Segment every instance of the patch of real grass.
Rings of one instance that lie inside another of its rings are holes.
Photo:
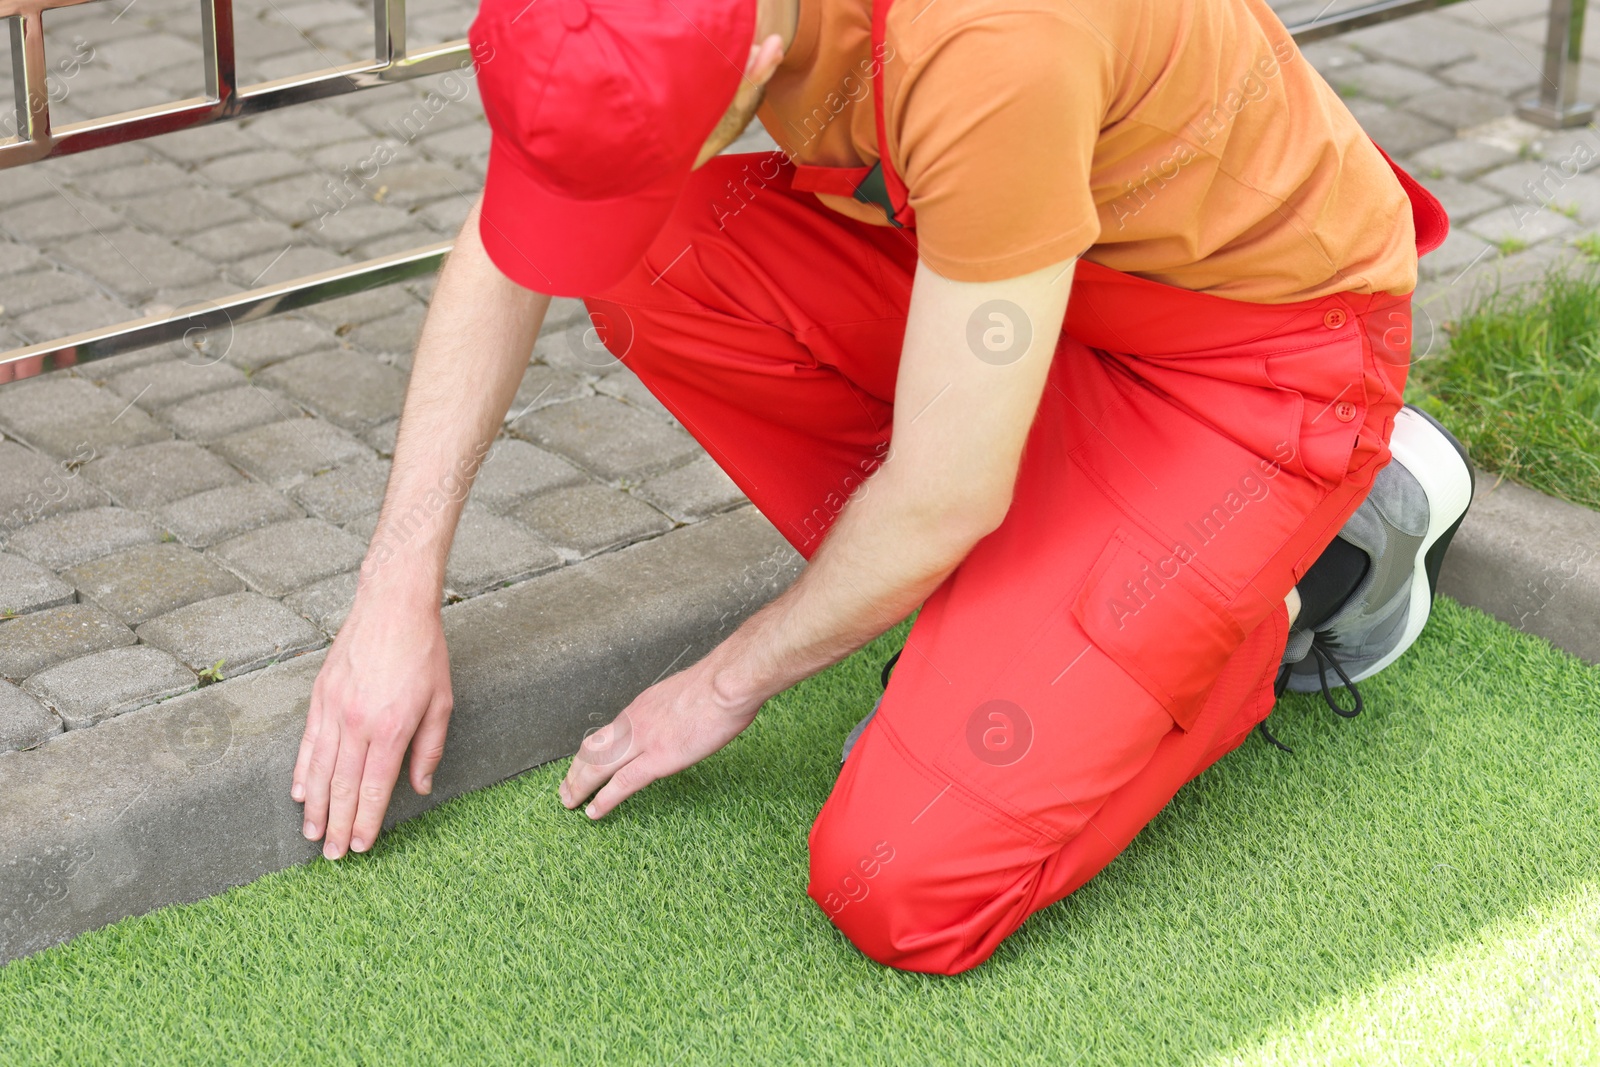
[[[1306,696],[1280,702],[1271,725],[1293,756],[1252,738],[1181,792],[1120,858],[1083,889],[1034,917],[981,968],[953,979],[898,973],[863,959],[806,898],[806,831],[835,780],[839,742],[876,696],[878,669],[904,630],[770,701],[750,730],[713,758],[647,790],[599,825],[562,810],[554,795],[562,763],[453,801],[387,834],[372,855],[282,871],[214,898],[129,919],[0,970],[0,1064],[303,1063],[1014,1064],[1596,1063],[1600,966],[1600,672],[1478,613],[1441,600],[1431,625],[1402,663],[1363,684],[1368,711],[1346,722]]]
[[[1540,283],[1509,292],[1492,292],[1452,327],[1448,349],[1414,365],[1408,393],[1461,438],[1478,464],[1541,491],[1593,508],[1600,508],[1600,263],[1551,269]]]

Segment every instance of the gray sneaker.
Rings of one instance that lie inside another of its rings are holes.
[[[1474,489],[1474,474],[1463,445],[1427,413],[1408,405],[1398,413],[1390,445],[1394,460],[1376,475],[1371,492],[1337,536],[1365,552],[1370,561],[1365,576],[1345,603],[1315,629],[1292,629],[1284,659],[1286,688],[1298,692],[1322,692],[1334,711],[1351,718],[1364,706],[1355,684],[1392,664],[1415,642],[1429,619],[1443,558],[1470,505]],[[1348,710],[1335,703],[1330,693],[1329,670],[1351,691],[1355,706]]]

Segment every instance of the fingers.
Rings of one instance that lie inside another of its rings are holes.
[[[303,834],[309,840],[315,841],[321,839],[327,824],[330,785],[339,753],[340,725],[337,717],[321,710],[314,728],[315,734],[305,776],[301,779],[304,795],[304,811]]]
[[[559,791],[562,802],[569,809],[574,808],[600,788],[634,756],[632,719],[625,709],[614,721],[589,734],[575,755]]]
[[[361,853],[369,849],[378,835],[398,777],[405,748],[404,739],[385,739],[371,745],[367,751],[358,791],[356,813],[352,827],[349,845],[351,851]]]
[[[326,858],[333,860],[341,858],[347,850],[352,826],[357,808],[367,750],[365,740],[352,733],[343,738],[328,791],[328,814],[323,853]]]
[[[585,809],[585,813],[591,820],[597,820],[607,815],[626,799],[663,776],[652,768],[650,761],[644,758],[637,758],[626,763],[612,774],[609,780]]]
[[[294,801],[303,803],[306,798],[306,783],[309,773],[312,755],[319,730],[322,714],[321,698],[318,689],[314,687],[307,715],[307,719],[292,777],[291,796]]]
[[[432,793],[434,772],[443,756],[452,708],[449,700],[436,700],[425,714],[411,745],[410,778],[412,787],[420,796]]]

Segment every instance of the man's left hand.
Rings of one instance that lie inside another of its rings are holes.
[[[713,683],[713,658],[709,658],[646,689],[612,722],[586,737],[558,791],[565,807],[573,809],[599,790],[584,812],[592,819],[602,818],[624,800],[652,782],[682,770],[721,749],[752,722],[763,701],[760,697],[733,697],[718,693]]]

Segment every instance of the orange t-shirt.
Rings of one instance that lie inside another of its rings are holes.
[[[1179,287],[1262,304],[1312,299],[1341,291],[1409,293],[1417,281],[1413,223],[1408,199],[1393,173],[1337,95],[1303,57],[1276,15],[1260,0],[896,0],[888,18],[883,62],[888,150],[909,190],[921,259],[955,281],[986,281],[1018,276],[1079,255],[1108,267]],[[796,38],[770,84],[759,117],[773,138],[797,163],[860,167],[879,158],[871,91],[870,0],[801,0]],[[881,208],[819,193],[828,206],[856,218],[887,225]]]

